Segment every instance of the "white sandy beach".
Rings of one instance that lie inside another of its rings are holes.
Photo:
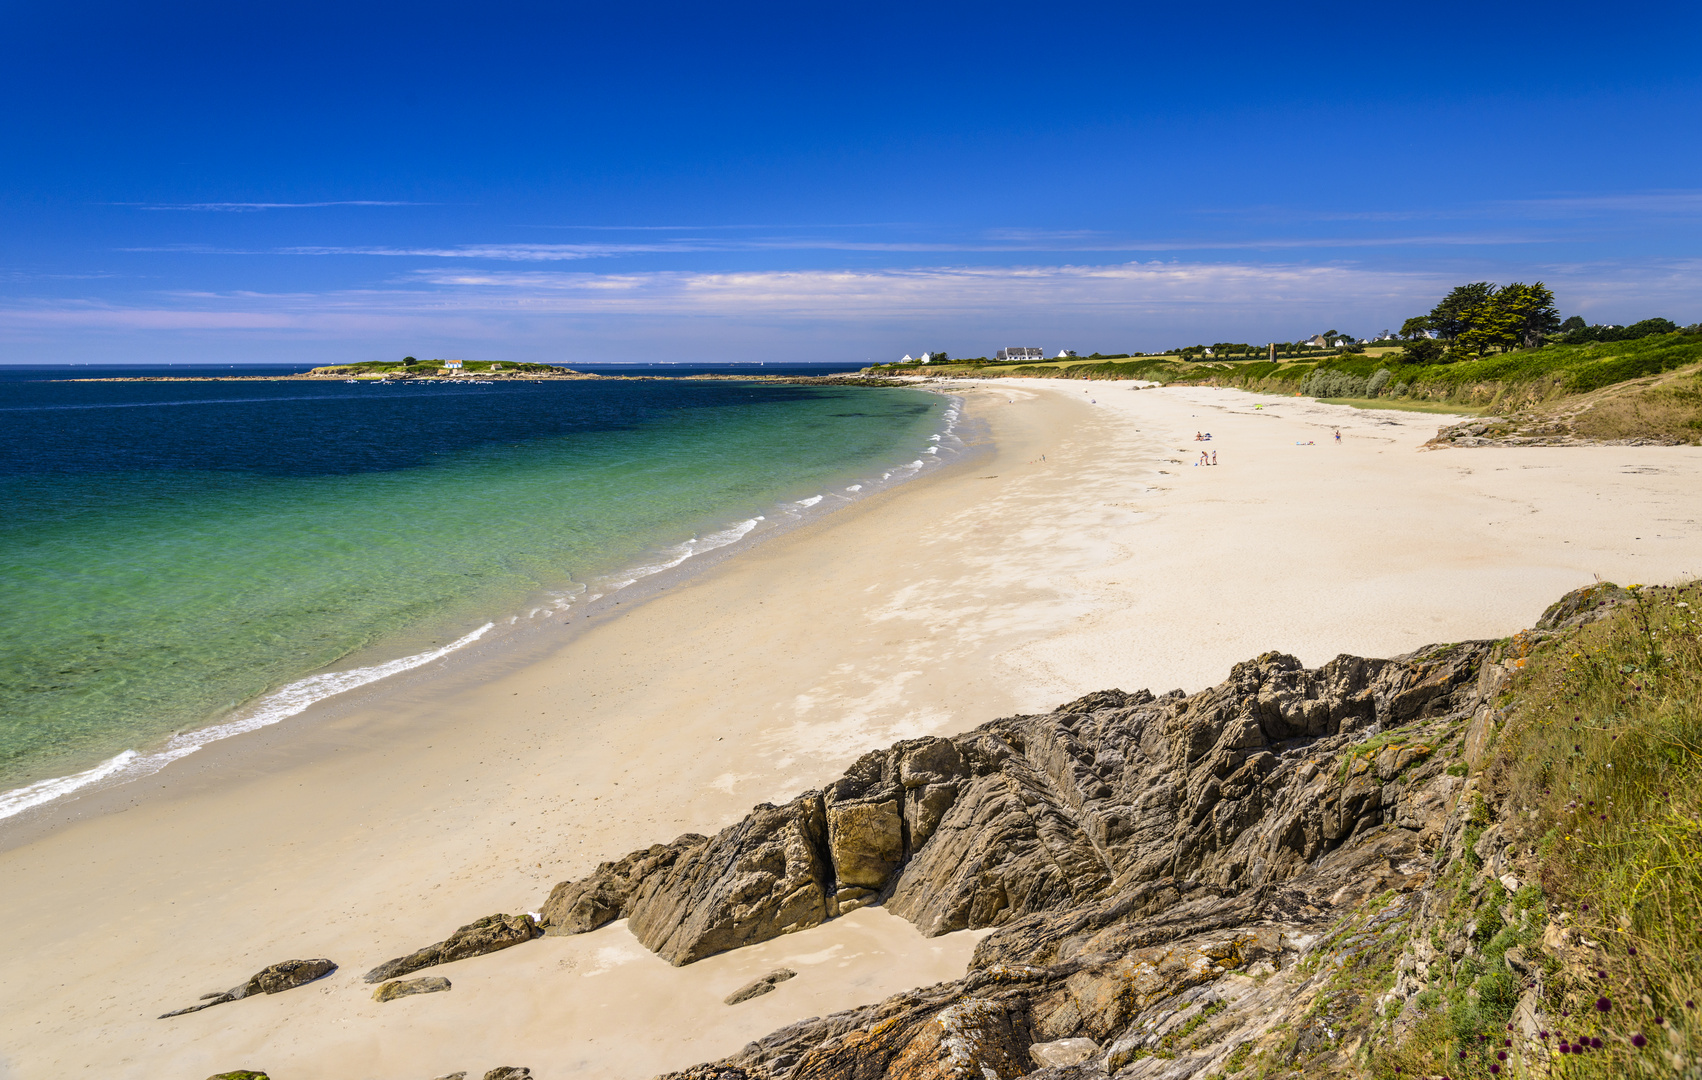
[[[118,806],[19,845],[0,830],[0,1078],[188,1078],[236,1068],[266,1069],[275,1080],[419,1080],[506,1064],[529,1066],[537,1078],[642,1077],[721,1056],[777,1026],[961,974],[978,934],[928,939],[878,909],[678,970],[646,952],[617,924],[579,938],[553,938],[430,971],[453,980],[451,992],[375,1004],[361,973],[490,912],[536,911],[552,885],[645,844],[723,827],[750,807],[828,781],[861,752],[904,737],[949,733],[1109,687],[1195,690],[1223,679],[1232,663],[1276,648],[1316,665],[1342,652],[1390,656],[1433,641],[1506,635],[1528,626],[1562,592],[1595,579],[1657,583],[1702,572],[1702,448],[1417,449],[1447,419],[1200,388],[1134,390],[1129,384],[1014,380],[952,386],[991,429],[996,450],[773,539],[597,627],[540,662],[378,691],[329,719],[314,713],[196,754],[127,789]],[[323,956],[342,969],[311,986],[168,1020],[154,1019],[280,960]],[[769,995],[729,1008],[723,996],[778,965],[801,973]],[[1218,452],[1217,467],[1193,466],[1202,448]]]

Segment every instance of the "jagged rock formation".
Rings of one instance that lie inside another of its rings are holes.
[[[163,1014],[160,1019],[184,1015],[257,994],[275,994],[318,979],[336,970],[337,965],[328,959],[292,960],[271,965],[252,976],[244,983],[227,991],[203,995],[202,1003]]]
[[[766,806],[711,839],[691,835],[605,865],[587,880],[559,885],[543,918],[551,933],[571,932],[624,915],[641,941],[676,963],[813,924],[860,903],[882,902],[929,934],[991,925],[964,978],[779,1030],[720,1063],[692,1068],[667,1080],[991,1080],[1190,1076],[1239,1064],[1279,1021],[1298,1024],[1292,1054],[1346,1053],[1343,1016],[1371,1007],[1418,911],[1435,852],[1458,840],[1464,750],[1497,723],[1493,699],[1509,679],[1490,642],[1432,647],[1391,661],[1342,656],[1314,671],[1279,653],[1237,665],[1225,683],[1195,695],[1101,691],[1045,715],[1005,718],[951,739],[919,739],[864,756],[837,783],[780,807]]]
[[[532,940],[541,932],[530,915],[494,914],[459,928],[447,939],[377,966],[362,976],[366,983],[375,983],[398,977],[424,968],[497,951]]]
[[[1483,644],[1437,647],[1397,661],[1341,657],[1315,672],[1278,653],[1236,666],[1226,683],[1197,695],[1097,692],[1046,715],[1005,718],[951,739],[918,739],[868,754],[826,790],[807,792],[783,807],[765,805],[712,838],[690,835],[601,866],[590,878],[557,886],[541,914],[547,933],[582,932],[624,916],[637,939],[676,965],[814,925],[868,902],[881,902],[928,934],[1020,923],[1026,916],[1062,910],[1089,911],[1113,898],[1155,910],[1203,891],[1224,898],[1284,882],[1333,849],[1389,820],[1440,831],[1448,785],[1411,784],[1410,772],[1433,748],[1407,744],[1337,782],[1319,771],[1328,755],[1364,735],[1474,708]]]

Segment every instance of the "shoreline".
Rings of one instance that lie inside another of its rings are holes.
[[[493,911],[535,911],[552,884],[684,831],[709,832],[836,775],[863,751],[916,735],[961,732],[997,716],[1039,712],[1091,690],[1212,686],[1236,663],[1274,647],[1315,665],[1342,651],[1384,656],[1436,641],[1510,634],[1591,573],[1651,583],[1702,567],[1702,528],[1688,515],[1702,454],[1685,448],[1482,450],[1469,461],[1415,451],[1438,421],[1220,391],[999,384],[955,387],[993,433],[989,458],[972,469],[942,471],[796,529],[585,632],[563,648],[463,683],[400,686],[333,719],[253,733],[249,759],[222,769],[189,757],[170,788],[0,854],[0,872],[27,885],[0,900],[13,934],[0,951],[12,979],[0,991],[0,1074],[51,1075],[87,1066],[115,1079],[267,1067],[276,1080],[310,1076],[416,1077],[519,1063],[541,1077],[648,1075],[716,1058],[777,1027],[961,973],[973,936],[926,939],[879,907],[677,970],[645,952],[620,924],[444,966],[453,991],[379,1006],[358,974]],[[280,959],[328,955],[343,968],[311,986],[164,1022],[152,1018]],[[721,995],[782,963],[802,974],[752,1004],[725,1007]],[[1220,467],[1190,467],[1193,430],[1212,429]],[[1618,535],[1675,516],[1671,541]]]
[[[707,572],[723,561],[822,518],[920,479],[936,467],[969,465],[984,448],[964,440],[961,431],[976,439],[975,425],[964,421],[962,398],[942,388],[909,387],[945,398],[940,427],[929,438],[932,444],[910,463],[872,469],[883,473],[879,480],[860,476],[852,488],[825,490],[801,500],[776,503],[764,514],[647,551],[631,562],[588,573],[572,594],[546,588],[526,597],[510,611],[489,614],[481,627],[445,628],[437,632],[456,638],[449,646],[396,656],[396,643],[422,637],[419,628],[362,647],[340,658],[334,667],[311,672],[156,742],[128,748],[85,769],[33,779],[0,790],[0,852],[30,841],[53,829],[52,807],[67,799],[84,800],[146,779],[218,743],[288,722],[304,724],[341,714],[389,688],[406,682],[477,679],[480,669],[509,669],[521,655],[534,659],[565,647],[590,628]],[[82,819],[113,800],[97,800],[70,816]],[[295,699],[320,690],[305,703]],[[704,540],[720,541],[697,549]]]

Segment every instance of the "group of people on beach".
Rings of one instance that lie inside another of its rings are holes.
[[[1214,466],[1217,464],[1215,451],[1210,452],[1202,451],[1200,459],[1195,466],[1204,465],[1209,465]]]

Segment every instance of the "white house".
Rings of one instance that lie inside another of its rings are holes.
[[[927,364],[932,362],[932,353],[924,353],[920,359],[920,363]]]
[[[901,363],[911,363],[916,361],[912,358],[909,354],[905,354],[900,362]]]
[[[1042,348],[1016,347],[1006,347],[997,352],[995,359],[1006,361],[1033,360],[1041,360],[1046,359]]]

